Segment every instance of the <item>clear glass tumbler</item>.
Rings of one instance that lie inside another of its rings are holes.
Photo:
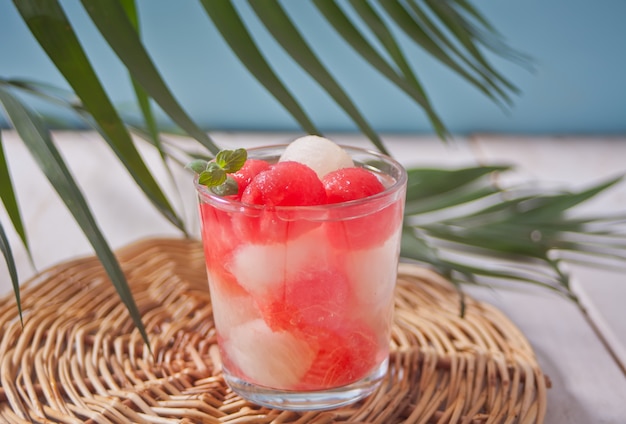
[[[278,409],[309,410],[331,409],[357,401],[373,392],[387,372],[394,296],[407,178],[405,169],[392,158],[367,150],[342,146],[351,156],[356,166],[363,167],[375,173],[385,187],[384,191],[372,196],[348,202],[315,206],[288,206],[268,208],[218,196],[196,181],[210,291],[225,381],[234,391],[251,402]],[[276,162],[286,145],[248,149],[248,157]]]

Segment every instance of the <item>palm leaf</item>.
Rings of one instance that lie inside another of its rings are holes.
[[[376,50],[367,40],[350,20],[334,0],[315,0],[314,3],[327,20],[340,35],[371,65],[419,104],[427,115],[436,133],[443,139],[449,138],[449,133],[426,96],[423,89],[415,76],[408,67],[403,66],[404,75],[398,73]],[[358,8],[369,21],[377,18],[366,2],[358,2]],[[403,65],[408,64],[399,49],[394,49],[396,61]],[[392,45],[396,45],[392,40]]]
[[[25,228],[22,219],[8,167],[4,151],[1,130],[0,132],[0,179],[3,183],[0,186],[0,199],[2,202],[12,224],[27,252],[30,261],[32,264],[32,255]]]
[[[350,0],[350,4],[354,10],[383,47],[393,61],[404,78],[417,89],[426,100],[426,93],[411,67],[405,54],[396,38],[379,13],[371,5],[368,1],[354,0]]]
[[[109,144],[131,175],[153,204],[167,219],[180,229],[184,230],[184,225],[170,204],[140,156],[125,126],[101,85],[63,11],[56,0],[40,0],[34,1],[14,0],[18,10],[34,36],[55,65],[68,81],[86,109],[97,125],[103,137]]]
[[[465,22],[451,4],[445,1],[427,1],[426,4],[443,25],[443,29],[439,29],[438,25],[412,0],[409,5],[423,24],[431,33],[431,37],[437,40],[449,51],[459,58],[472,70],[481,76],[495,90],[506,98],[505,90],[509,90],[516,94],[520,93],[517,87],[498,73],[479,50],[469,26],[465,25]],[[464,50],[456,46],[454,42],[447,37],[444,30],[449,32]],[[502,89],[496,84],[502,83]]]
[[[70,90],[61,88],[44,82],[18,78],[12,78],[8,79],[0,78],[0,83],[42,98],[42,99],[58,105],[72,105],[72,107],[81,108],[81,103],[77,96]]]
[[[569,213],[572,209],[616,185],[622,178],[614,178],[582,190],[554,193],[536,192],[531,194],[526,187],[501,188],[494,185],[492,173],[499,173],[508,168],[495,167],[487,168],[480,167],[454,170],[409,169],[409,200],[417,204],[441,197],[442,201],[434,208],[427,207],[407,209],[401,255],[430,265],[443,274],[461,283],[493,283],[509,280],[533,284],[558,292],[576,301],[570,286],[569,276],[560,268],[561,258],[572,252],[584,257],[589,264],[598,259],[605,259],[623,261],[626,257],[626,237],[617,231],[624,222],[624,217],[572,218]],[[476,206],[475,202],[481,192],[494,194],[481,197],[482,203]],[[421,217],[434,209],[438,210],[436,214],[429,214],[430,220]],[[458,208],[466,203],[466,208]]]
[[[515,217],[516,221],[520,221],[525,222],[529,220],[532,222],[539,222],[546,221],[551,222],[555,217],[559,217],[562,211],[570,209],[583,203],[614,186],[624,179],[620,176],[598,184],[579,192],[570,192],[554,195],[548,195],[526,202],[520,206],[526,208],[525,213],[521,216]]]
[[[250,5],[267,29],[282,47],[299,65],[304,70],[318,83],[345,112],[378,149],[384,153],[389,153],[379,136],[371,126],[348,95],[323,64],[307,43],[291,20],[276,0],[249,0]]]
[[[411,216],[420,215],[430,212],[434,212],[486,198],[500,192],[498,188],[484,182],[484,178],[492,178],[494,174],[511,169],[504,166],[483,166],[451,170],[430,168],[414,168],[407,171],[408,177],[405,214]]]
[[[201,0],[202,5],[212,21],[232,50],[243,64],[260,83],[273,95],[301,126],[303,130],[310,134],[321,134],[302,107],[276,74],[257,46],[237,12],[233,4],[229,1]]]
[[[483,46],[499,56],[511,61],[530,70],[533,70],[533,61],[531,57],[512,48],[504,42],[503,37],[487,19],[471,4],[465,0],[456,0],[447,6],[454,9],[459,9],[458,16],[456,23],[461,26],[476,40]],[[460,11],[463,11],[468,18],[465,18]]]
[[[35,160],[69,210],[91,244],[102,263],[104,268],[145,342],[149,345],[149,341],[141,319],[141,315],[135,303],[124,275],[114,255],[110,249],[94,218],[84,197],[72,177],[60,154],[53,143],[49,133],[44,127],[38,117],[26,108],[15,96],[0,86],[0,101],[4,106],[11,121]],[[4,257],[11,257],[6,252]]]
[[[153,144],[157,149],[164,163],[166,156],[162,150],[161,141],[157,124],[150,102],[150,98],[146,92],[132,75],[132,73],[130,74],[132,85],[134,90],[138,105],[140,109],[146,129]],[[134,0],[119,0],[122,6],[128,19],[135,31],[139,34],[139,22],[136,7]]]
[[[134,134],[138,135],[151,143],[157,150],[172,187],[177,187],[174,176],[168,161],[168,155],[164,149],[157,121],[152,108],[151,99],[146,91],[130,73],[130,77],[132,85],[143,120],[146,130],[141,132],[135,131]],[[134,0],[120,0],[120,3],[129,21],[136,33],[140,36],[139,23],[139,18]],[[207,137],[202,140],[203,145],[215,148],[214,143]],[[182,198],[179,191],[176,191],[179,203],[182,204]],[[186,231],[183,227],[182,231],[187,235]],[[200,136],[205,137],[204,132]],[[193,129],[201,132],[198,128]]]
[[[507,104],[510,100],[505,91],[500,88],[490,79],[480,72],[475,76],[476,69],[471,66],[469,71],[449,54],[443,47],[441,40],[428,33],[424,27],[424,23],[417,19],[410,10],[397,0],[380,0],[379,2],[387,13],[409,38],[433,57],[441,62],[479,90],[490,99],[498,103],[503,99]]]
[[[122,6],[116,1],[112,2],[107,0],[82,0],[83,6],[102,35],[129,71],[133,77],[159,105],[180,127],[197,140],[215,155],[220,150],[205,132],[199,128],[178,103],[160,75],[142,44],[135,29]]]
[[[10,245],[3,226],[0,221],[0,251],[2,251],[7,267],[10,276],[16,302],[21,323],[23,324],[23,320],[21,303],[20,288],[19,280],[16,266]]]

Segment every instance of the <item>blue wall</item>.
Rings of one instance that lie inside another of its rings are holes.
[[[498,106],[417,49],[408,48],[417,71],[444,121],[454,133],[497,132],[532,134],[626,134],[626,0],[477,0],[473,3],[485,14],[512,46],[532,56],[535,62],[534,72],[496,58],[495,63],[522,91],[508,111]],[[139,0],[146,45],[178,99],[199,124],[210,130],[298,130],[297,126],[289,116],[255,81],[230,53],[197,1]],[[290,14],[303,23],[301,28],[325,62],[334,64],[335,75],[344,85],[377,131],[430,133],[431,129],[422,112],[401,93],[370,69],[342,43],[337,41],[309,1],[283,1]],[[33,79],[65,87],[65,82],[33,39],[10,1],[0,0],[0,77]],[[63,0],[62,4],[77,30],[103,82],[122,111],[131,113],[135,110],[126,73],[92,25],[76,0]],[[355,127],[321,90],[270,42],[266,52],[318,126],[326,131],[352,131]],[[80,125],[65,115],[40,103],[32,103],[46,113],[52,113],[71,125]],[[235,2],[244,16],[251,16],[246,3],[239,0]],[[256,23],[253,28],[265,40],[264,33]]]

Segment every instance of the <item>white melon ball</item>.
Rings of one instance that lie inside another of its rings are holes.
[[[327,265],[329,253],[319,247],[326,234],[320,229],[316,229],[286,243],[262,244],[243,244],[234,252],[232,261],[227,268],[235,277],[241,286],[249,292],[258,301],[262,301],[274,292],[281,292],[285,283],[293,278],[304,269],[313,266],[323,267]]]
[[[316,353],[306,342],[297,338],[291,333],[282,331],[274,332],[266,325],[264,321],[259,319],[244,324],[232,329],[228,339],[224,343],[224,351],[229,358],[249,379],[259,384],[279,389],[290,389],[299,382],[302,377],[309,369]]]
[[[347,254],[344,259],[344,265],[351,280],[355,286],[353,291],[360,307],[370,312],[386,308],[389,302],[393,298],[396,278],[401,232],[398,230],[379,246],[361,250],[355,250]]]
[[[264,297],[276,290],[283,284],[283,279],[285,264],[285,250],[284,245],[274,244],[267,245],[249,244],[244,244],[233,254],[233,259],[228,268],[242,286],[255,298]]]
[[[313,169],[321,180],[327,173],[343,168],[355,166],[352,159],[346,151],[331,140],[319,136],[309,135],[297,139],[290,143],[285,150],[279,160],[282,161],[293,161],[302,163]]]
[[[353,285],[354,300],[357,304],[353,309],[353,318],[366,324],[382,338],[389,334],[393,309],[395,287],[397,272],[397,266],[400,232],[398,231],[380,246],[354,251],[348,254],[344,259],[345,269]]]
[[[245,322],[261,318],[261,314],[256,305],[252,296],[242,291],[228,290],[228,283],[221,280],[209,271],[209,279],[211,282],[211,293],[213,313],[216,327],[219,333],[225,335],[229,333],[231,329]]]

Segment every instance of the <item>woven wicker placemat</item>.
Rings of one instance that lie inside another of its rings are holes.
[[[360,403],[331,411],[302,413],[266,409],[246,402],[230,391],[221,376],[202,248],[197,241],[173,239],[151,239],[135,243],[117,251],[150,337],[153,356],[147,349],[96,258],[91,257],[65,262],[43,272],[21,287],[24,327],[20,323],[12,294],[0,299],[0,423],[219,423],[321,423],[344,422],[375,423],[543,423],[546,406],[546,380],[525,337],[499,310],[468,297],[465,318],[459,316],[459,297],[452,285],[436,274],[413,265],[400,265],[389,373],[378,391]]]

